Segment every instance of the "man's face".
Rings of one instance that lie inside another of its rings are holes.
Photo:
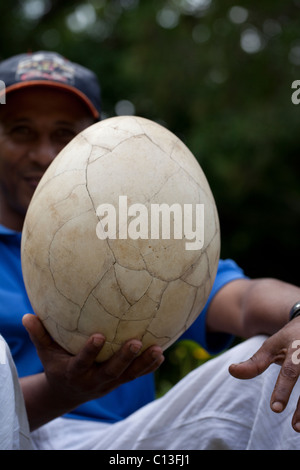
[[[33,194],[39,182],[45,171],[56,156],[69,141],[85,128],[93,123],[93,119],[85,107],[74,94],[40,86],[40,88],[28,88],[13,92],[7,96],[7,104],[0,106],[0,223],[16,230],[21,230],[24,217]]]

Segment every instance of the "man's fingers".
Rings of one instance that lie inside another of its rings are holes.
[[[145,374],[156,370],[163,361],[163,356],[161,348],[158,346],[153,346],[139,354],[143,344],[136,340],[131,340],[123,345],[120,349],[106,364],[104,370],[105,374],[111,378],[116,379],[120,378],[121,382],[125,382],[132,380]]]
[[[286,350],[284,346],[285,343],[282,340],[281,336],[277,335],[273,335],[266,340],[264,342],[254,355],[247,360],[239,363],[230,365],[229,370],[230,374],[237,378],[242,379],[250,379],[255,377],[263,373],[272,363],[282,364],[285,359],[286,355]]]
[[[294,414],[292,421],[292,425],[295,431],[299,433],[300,433],[300,397],[299,397],[295,413]]]
[[[38,317],[32,314],[27,314],[23,316],[22,321],[23,325],[27,331],[30,337],[32,342],[33,342],[37,349],[46,348],[52,345],[53,341],[52,339],[42,324]]]
[[[126,342],[105,364],[103,368],[104,373],[111,379],[118,379],[128,368],[134,359],[136,359],[142,347],[142,343],[137,340],[132,340]]]
[[[262,346],[252,357],[245,361],[238,364],[231,364],[229,368],[230,374],[236,378],[241,379],[250,379],[255,377],[265,371],[274,361],[274,356]]]
[[[151,346],[133,362],[128,372],[130,375],[130,379],[135,378],[153,372],[158,369],[159,366],[164,362],[164,358],[162,349],[158,346]]]
[[[283,411],[287,405],[294,387],[300,375],[300,362],[297,355],[295,361],[294,354],[294,341],[288,348],[285,340],[284,344],[280,339],[274,335],[266,340],[259,350],[247,361],[237,364],[232,364],[229,368],[229,372],[235,377],[239,379],[250,379],[255,377],[265,371],[272,363],[280,364],[280,370],[270,400],[270,406],[273,412],[279,413]],[[300,432],[300,401],[299,399],[292,421],[292,425],[295,431]]]
[[[82,349],[74,358],[72,362],[72,366],[76,369],[78,373],[86,372],[90,367],[94,365],[97,357],[104,345],[105,341],[105,337],[101,334],[93,334],[88,340],[85,345]]]
[[[102,377],[105,382],[119,381],[121,383],[126,382],[135,378],[154,371],[160,366],[164,359],[161,348],[157,346],[152,346],[141,354],[142,344],[139,340],[133,339],[124,344],[111,358],[104,362],[97,364]],[[23,318],[23,324],[27,331],[40,356],[44,358],[49,357],[53,352],[53,347],[57,351],[62,350],[52,339],[37,316],[30,314],[26,314]],[[86,372],[96,364],[96,358],[103,347],[105,342],[105,337],[99,333],[91,336],[79,353],[74,356],[70,365],[72,370],[76,370],[76,376],[80,375]]]
[[[290,395],[298,379],[300,372],[299,365],[293,363],[289,356],[282,365],[273,391],[271,398],[270,404],[273,411],[278,413],[284,410],[289,400]]]

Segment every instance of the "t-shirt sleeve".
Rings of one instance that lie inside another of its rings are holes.
[[[214,283],[208,299],[204,308],[198,317],[188,330],[181,336],[181,339],[190,339],[197,342],[207,351],[211,354],[216,354],[229,347],[234,339],[232,335],[225,333],[207,333],[206,326],[206,315],[210,303],[218,291],[228,283],[234,280],[241,279],[247,279],[247,277],[239,266],[231,259],[219,260],[218,269]]]

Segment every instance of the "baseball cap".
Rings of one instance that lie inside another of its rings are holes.
[[[68,60],[56,52],[44,51],[37,51],[39,52],[19,54],[4,60],[0,64],[0,79],[5,83],[5,93],[31,86],[48,86],[72,92],[85,103],[95,119],[100,119],[101,107],[101,94],[99,82],[94,72],[78,64]]]

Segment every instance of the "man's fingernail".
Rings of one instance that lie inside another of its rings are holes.
[[[104,341],[104,338],[100,336],[95,336],[93,339],[93,343],[95,347],[99,347],[103,345]]]
[[[133,354],[137,354],[139,353],[141,349],[141,345],[135,343],[131,343],[133,344],[130,344],[130,350]]]
[[[155,360],[160,360],[163,356],[162,352],[160,351],[154,350],[151,354],[152,358]]]
[[[294,428],[297,432],[300,432],[300,422],[296,422],[296,424],[295,422],[293,426]]]
[[[283,404],[280,402],[276,402],[272,403],[272,410],[275,412],[280,413],[283,409]]]

